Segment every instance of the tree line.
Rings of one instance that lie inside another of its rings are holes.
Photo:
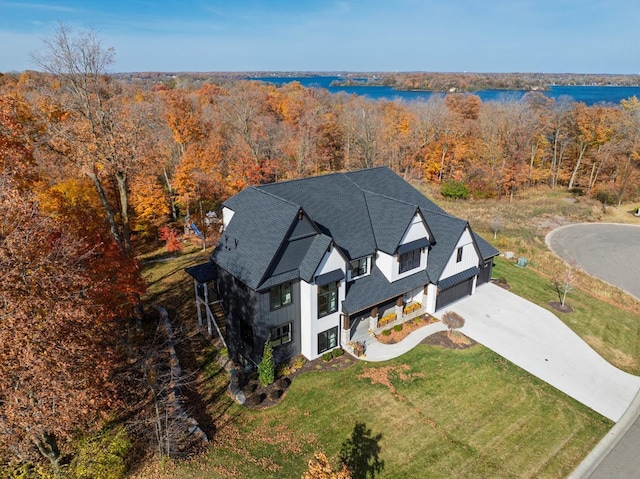
[[[65,446],[78,430],[90,429],[125,408],[126,398],[120,378],[128,362],[126,347],[132,312],[145,288],[135,259],[138,245],[156,240],[160,227],[189,218],[206,231],[205,213],[217,210],[225,199],[251,185],[346,170],[388,166],[406,179],[440,184],[453,181],[465,186],[474,197],[507,200],[534,187],[580,189],[586,194],[607,193],[618,202],[637,199],[640,164],[640,103],[635,97],[616,105],[590,105],[552,100],[537,92],[528,93],[521,101],[485,102],[473,94],[434,95],[426,102],[373,101],[361,97],[306,88],[295,82],[281,86],[255,81],[222,81],[171,88],[162,82],[138,84],[107,74],[116,57],[92,32],[74,33],[62,26],[35,58],[42,71],[0,76],[0,349],[0,460],[36,461],[46,458],[57,468]]]

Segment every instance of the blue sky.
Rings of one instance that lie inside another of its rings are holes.
[[[180,1],[114,0],[0,0],[0,71],[35,69],[29,54],[42,47],[42,39],[50,35],[60,21],[77,31],[92,27],[97,31],[105,47],[114,47],[117,53],[113,72],[150,71],[390,71],[640,73],[640,0],[338,0],[184,0]]]

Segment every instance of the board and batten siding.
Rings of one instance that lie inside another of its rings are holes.
[[[291,283],[291,289],[292,299],[291,303],[271,311],[270,306],[270,291],[256,293],[257,301],[257,312],[256,321],[254,325],[254,332],[257,338],[260,338],[259,344],[260,348],[264,348],[264,343],[272,329],[290,322],[292,323],[292,340],[288,343],[273,348],[275,361],[281,361],[301,353],[301,331],[300,310],[301,304],[300,285],[300,281],[296,280]]]
[[[428,231],[425,226],[420,215],[416,213],[411,222],[409,226],[403,236],[400,242],[401,245],[423,238],[429,239]]]
[[[438,279],[442,280],[456,274],[467,270],[474,267],[478,267],[480,263],[480,259],[473,243],[472,237],[468,227],[467,227],[462,234],[447,263],[440,278]],[[456,262],[457,256],[457,251],[459,247],[463,248],[462,258],[460,262]]]

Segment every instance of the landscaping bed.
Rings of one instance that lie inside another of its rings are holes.
[[[400,324],[396,325],[388,329],[384,330],[380,333],[376,335],[376,339],[381,343],[386,344],[394,344],[399,342],[412,332],[422,327],[438,321],[437,319],[429,315],[426,314]]]

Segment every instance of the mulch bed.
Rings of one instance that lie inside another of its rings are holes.
[[[311,361],[306,361],[303,366],[288,374],[280,377],[272,384],[267,386],[262,386],[258,380],[257,372],[253,372],[246,374],[240,374],[239,379],[239,385],[246,397],[245,406],[252,409],[264,409],[278,404],[286,395],[288,389],[294,379],[301,374],[314,371],[318,372],[329,371],[341,371],[355,364],[358,360],[346,353],[341,356],[334,358],[329,361],[325,361],[321,358]]]
[[[556,301],[549,301],[547,304],[555,310],[562,313],[570,313],[574,311],[572,307],[568,306],[567,304],[563,305],[560,302]]]
[[[459,332],[454,332],[451,337],[447,331],[441,331],[425,338],[420,344],[435,345],[443,347],[448,349],[461,350],[467,349],[477,344],[477,342]]]
[[[504,281],[493,279],[490,282],[508,291],[509,291],[512,289],[511,285],[510,285]]]
[[[425,326],[433,323],[437,321],[437,319],[427,315],[424,315],[401,324],[402,327],[400,331],[396,331],[393,327],[388,329],[390,333],[387,335],[380,333],[376,335],[376,339],[381,343],[386,344],[394,344],[401,341],[412,332]]]

